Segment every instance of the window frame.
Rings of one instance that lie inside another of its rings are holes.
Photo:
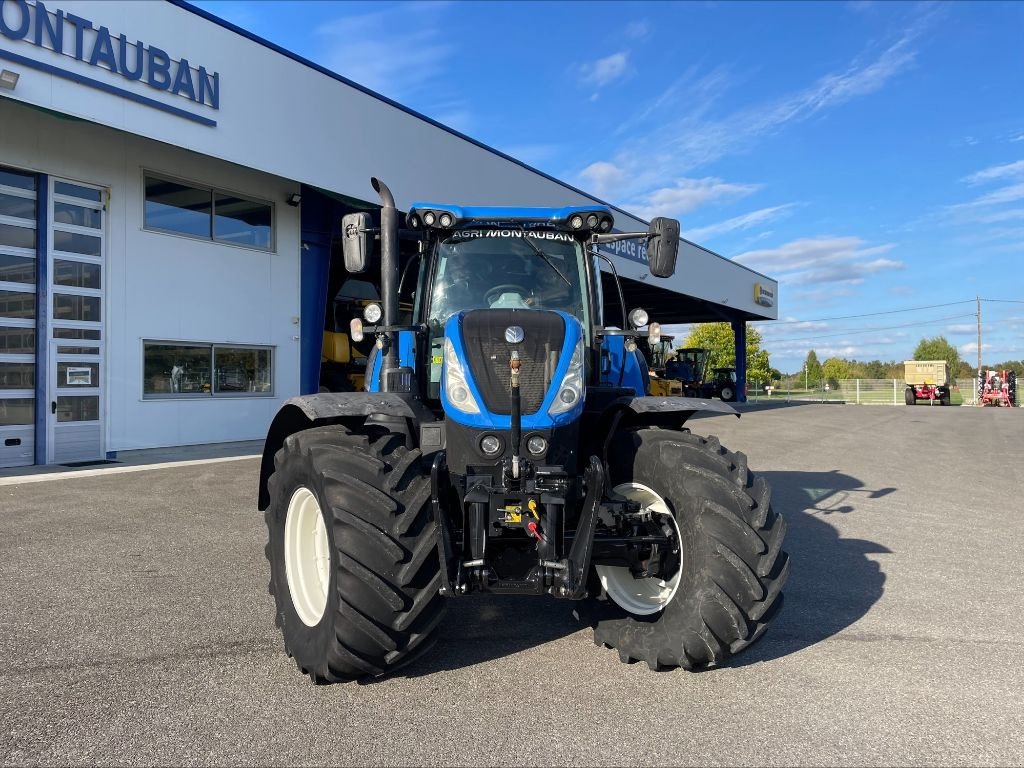
[[[229,342],[216,342],[189,340],[177,340],[142,338],[140,342],[141,350],[141,370],[140,374],[141,400],[146,401],[178,400],[201,401],[215,399],[270,398],[276,397],[276,345]],[[146,350],[147,346],[188,347],[204,349],[209,354],[210,392],[190,392],[146,393]],[[235,349],[265,351],[269,353],[269,391],[264,392],[254,391],[240,391],[216,392],[214,384],[216,353],[217,349]]]
[[[185,238],[197,242],[206,242],[221,246],[257,251],[263,253],[276,253],[277,221],[275,204],[271,201],[218,186],[196,182],[169,174],[142,168],[142,231]],[[189,187],[195,190],[210,193],[209,234],[205,237],[185,232],[148,225],[146,219],[146,206],[148,202],[147,183],[149,179],[164,181]],[[218,194],[229,196],[248,202],[270,207],[270,244],[266,247],[235,242],[217,238],[215,234],[216,224],[216,199]]]

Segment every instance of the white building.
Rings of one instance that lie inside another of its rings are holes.
[[[402,208],[417,199],[484,205],[567,205],[592,203],[596,199],[183,2],[0,1],[0,466],[97,460],[130,449],[262,438],[273,415],[287,397],[316,390],[332,235],[345,211],[374,205],[369,177],[385,179]],[[675,278],[653,285],[639,251],[614,256],[632,305],[646,306],[662,323],[729,319],[739,328],[749,319],[775,319],[776,282],[686,242]],[[623,231],[647,226],[620,210],[615,223]]]

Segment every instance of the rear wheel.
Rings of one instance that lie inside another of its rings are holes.
[[[291,434],[275,458],[275,471],[269,480],[271,502],[265,516],[270,538],[265,550],[271,566],[270,591],[276,602],[276,623],[282,630],[286,649],[303,672],[321,684],[383,675],[411,661],[427,649],[443,612],[435,527],[429,511],[430,480],[419,451],[406,449],[403,437],[373,427],[360,434],[337,424]]]
[[[731,402],[735,400],[735,391],[731,385],[723,385],[720,391],[720,399],[725,402]]]
[[[913,390],[909,389],[905,389],[905,401],[906,405],[916,405],[916,398]]]
[[[594,569],[601,596],[590,599],[584,607],[594,628],[595,643],[617,649],[622,662],[646,661],[652,669],[678,666],[690,669],[719,664],[760,638],[783,603],[781,590],[789,573],[789,556],[781,550],[786,527],[785,520],[771,509],[769,485],[762,479],[753,480],[744,455],[723,450],[717,440],[666,429],[646,428],[620,433],[614,439],[608,456],[613,488],[655,513],[670,513],[680,549],[675,572],[656,578],[634,579],[627,569],[598,566]]]

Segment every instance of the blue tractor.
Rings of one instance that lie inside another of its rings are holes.
[[[269,429],[261,467],[259,502],[269,530],[270,589],[287,651],[314,681],[324,683],[382,676],[414,660],[430,647],[447,601],[474,592],[535,595],[577,601],[597,644],[616,649],[622,661],[691,669],[719,664],[760,637],[780,607],[790,559],[782,550],[786,521],[771,508],[769,485],[749,472],[746,457],[683,427],[695,412],[737,413],[724,402],[648,396],[649,374],[636,340],[657,343],[661,328],[640,309],[615,308],[603,307],[601,281],[599,244],[632,237],[646,241],[649,270],[658,279],[673,274],[679,242],[679,222],[657,217],[645,233],[614,233],[612,213],[605,207],[509,208],[414,204],[399,229],[400,216],[388,187],[373,179],[383,204],[378,227],[367,213],[350,214],[343,220],[345,269],[356,275],[372,267],[380,243],[381,304],[370,304],[351,322],[351,337],[375,339],[367,364],[366,391],[317,394],[287,401]],[[415,243],[415,255],[399,277],[399,239]]]

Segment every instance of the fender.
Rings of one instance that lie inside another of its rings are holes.
[[[274,457],[289,435],[318,426],[342,422],[346,419],[363,418],[375,414],[411,419],[416,418],[417,414],[406,398],[398,394],[369,392],[349,392],[345,393],[326,393],[296,397],[287,400],[276,415],[269,429],[262,456],[259,484],[258,509],[265,510],[269,505],[268,479],[274,470]]]
[[[729,404],[714,399],[646,396],[636,397],[625,395],[611,400],[599,411],[592,435],[602,443],[606,443],[616,431],[642,426],[678,428],[697,412],[706,412],[714,414],[734,414],[737,418],[742,415]]]
[[[680,413],[684,415],[684,421],[700,410],[726,414],[733,414],[738,418],[742,415],[728,403],[713,399],[709,399],[682,397],[666,397],[644,396],[631,398],[621,398],[613,402],[610,406],[623,405],[638,414],[649,414]]]

